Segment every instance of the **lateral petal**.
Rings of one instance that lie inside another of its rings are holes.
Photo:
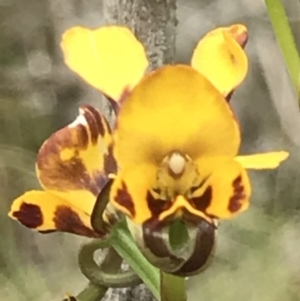
[[[136,223],[140,224],[153,217],[155,212],[151,212],[147,198],[148,189],[155,180],[155,170],[152,166],[146,165],[141,165],[132,169],[120,170],[120,171],[114,181],[112,187],[110,191],[110,201],[114,207],[128,216]]]
[[[280,164],[288,158],[289,154],[288,152],[282,151],[278,151],[280,152],[275,152],[261,153],[252,155],[248,155],[238,156],[234,159],[238,162],[246,169],[273,169],[277,168]]]
[[[37,158],[36,169],[39,180],[42,186],[51,193],[65,200],[82,211],[90,215],[98,195],[108,180],[108,175],[117,171],[116,163],[112,154],[112,142],[111,131],[107,122],[103,115],[97,110],[90,106],[82,106],[79,110],[79,114],[75,121],[52,135],[44,143],[40,149]]]
[[[199,198],[195,197],[192,201],[195,207],[203,208],[203,201],[207,201],[207,206],[205,206],[204,212],[209,215],[215,217],[222,219],[231,218],[244,211],[249,207],[249,199],[251,195],[251,185],[247,173],[239,163],[233,160],[230,160],[219,166],[215,169],[207,183],[207,187],[203,194]],[[212,200],[208,201],[210,193]]]
[[[92,228],[90,222],[90,216],[73,206],[68,202],[56,196],[44,191],[29,191],[19,197],[13,202],[9,215],[13,219],[18,221],[23,225],[31,229],[44,233],[59,231],[66,232],[89,237],[99,237],[99,234],[95,233]]]

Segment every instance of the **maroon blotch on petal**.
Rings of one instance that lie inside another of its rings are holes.
[[[213,193],[211,185],[210,187],[209,185],[201,196],[190,199],[190,203],[191,203],[193,207],[200,211],[205,212],[206,210],[209,206],[211,202],[212,198],[212,193]]]
[[[92,230],[84,225],[82,221],[80,219],[77,213],[75,212],[70,208],[66,206],[58,206],[54,214],[54,218],[53,220],[57,229],[57,230],[65,232],[73,233],[89,237],[97,237],[98,235]]]
[[[43,224],[43,215],[41,210],[39,206],[33,204],[29,204],[25,202],[20,206],[20,207],[19,211],[15,211],[12,215],[22,224],[27,227],[32,229],[36,229],[37,228]]]
[[[244,187],[242,184],[242,178],[240,174],[232,183],[233,191],[233,196],[229,199],[228,210],[231,212],[237,212],[242,206],[243,200],[244,200],[246,196],[244,192]]]
[[[117,193],[115,197],[115,202],[116,202],[129,211],[132,216],[135,216],[135,206],[131,196],[128,191],[126,184],[123,181],[122,184],[122,188],[117,190]]]
[[[156,198],[152,195],[150,191],[147,191],[147,195],[146,198],[148,207],[151,213],[153,218],[156,217],[158,217],[163,211],[167,210],[172,206],[172,202],[170,201],[160,199]]]

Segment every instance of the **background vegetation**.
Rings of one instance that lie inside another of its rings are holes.
[[[178,6],[177,61],[188,63],[193,49],[199,37],[214,27],[240,22],[248,26],[250,38],[246,50],[250,59],[250,69],[246,81],[234,94],[232,104],[241,124],[243,135],[242,153],[284,149],[291,152],[290,159],[276,171],[251,172],[254,193],[250,210],[236,219],[221,223],[219,233],[219,243],[215,260],[209,269],[188,281],[189,296],[191,301],[237,301],[243,299],[249,301],[300,300],[300,116],[295,95],[271,26],[263,1],[235,0],[180,0]],[[7,215],[12,200],[26,190],[39,187],[34,172],[35,155],[40,145],[51,133],[70,122],[76,116],[79,103],[92,104],[103,110],[109,118],[109,111],[99,92],[87,85],[64,66],[59,46],[61,33],[67,28],[74,25],[98,26],[102,24],[101,1],[61,0],[0,0],[0,226],[0,295],[7,301],[39,301],[60,300],[66,292],[76,293],[82,289],[86,283],[77,266],[77,250],[84,239],[74,236],[59,234],[42,235],[29,231],[9,219]],[[299,2],[295,0],[285,0],[290,23],[299,50],[300,48],[300,13]],[[136,300],[142,292],[138,289],[123,291],[122,297],[113,296],[114,300]]]

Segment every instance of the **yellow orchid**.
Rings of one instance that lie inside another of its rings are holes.
[[[92,229],[90,218],[97,196],[108,181],[109,174],[116,174],[110,193],[110,201],[113,206],[125,214],[135,223],[140,224],[150,220],[161,222],[175,216],[190,216],[202,218],[211,223],[213,218],[230,218],[248,208],[251,188],[246,169],[266,169],[275,168],[289,155],[284,151],[244,156],[237,156],[240,145],[240,132],[238,123],[228,103],[233,91],[245,78],[248,67],[247,57],[243,49],[247,39],[247,29],[240,24],[227,27],[219,28],[208,33],[196,46],[190,65],[166,65],[147,74],[148,60],[143,46],[126,27],[108,26],[93,30],[80,27],[71,28],[63,34],[62,45],[66,64],[87,82],[107,96],[118,117],[113,133],[102,113],[90,106],[81,107],[78,116],[74,122],[55,133],[42,145],[37,158],[37,174],[44,191],[29,191],[14,201],[9,215],[28,227],[43,232],[59,230],[89,236],[100,236]]]

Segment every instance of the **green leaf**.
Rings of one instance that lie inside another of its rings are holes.
[[[294,87],[298,96],[300,93],[300,59],[295,42],[288,20],[283,4],[281,0],[265,0],[265,2],[269,15],[274,31],[275,35],[280,47],[285,61],[286,67],[291,78]]]

